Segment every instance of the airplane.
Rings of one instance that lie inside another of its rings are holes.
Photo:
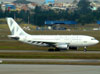
[[[47,50],[50,51],[58,51],[62,50],[77,49],[79,47],[84,47],[84,51],[87,51],[87,47],[90,46],[94,45],[99,43],[99,41],[93,37],[84,35],[31,35],[25,32],[16,22],[13,18],[9,17],[7,19],[7,23],[11,32],[11,35],[8,35],[8,37],[13,39],[16,40],[26,43],[33,45],[40,46],[49,47],[51,48]]]

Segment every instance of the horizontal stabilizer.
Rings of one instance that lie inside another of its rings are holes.
[[[8,37],[15,40],[19,40],[19,37],[17,36],[12,35],[8,35]]]

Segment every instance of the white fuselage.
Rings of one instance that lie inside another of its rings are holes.
[[[68,49],[70,47],[84,47],[94,45],[100,42],[93,37],[82,35],[30,35],[25,32],[16,22],[13,18],[9,17],[8,19],[7,17],[7,22],[12,35],[10,35],[7,37],[13,38],[13,39],[21,41],[29,44],[41,46],[46,46],[50,47],[61,48],[66,49],[67,48]]]
[[[67,44],[68,46],[79,47],[89,46],[94,45],[100,42],[94,38],[95,37],[80,35],[29,35],[27,36],[22,36],[20,39],[20,41],[31,44],[35,45],[46,46],[48,46],[44,43],[55,43],[58,44],[56,43],[60,44],[58,43],[63,44]]]

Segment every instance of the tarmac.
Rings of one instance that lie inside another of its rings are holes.
[[[82,63],[100,63],[100,60],[98,59],[1,59],[3,58],[0,59],[3,63],[3,61],[8,62],[44,62],[42,63],[49,62],[53,62],[57,63],[55,62],[62,63],[69,63],[70,62],[75,63],[79,63],[77,62]]]
[[[1,53],[4,52],[12,53],[17,52],[48,52],[48,50],[0,50]],[[86,51],[88,52],[80,51],[60,51],[58,52],[70,53],[100,53],[100,51]]]
[[[86,66],[82,65],[35,65],[31,64],[31,65],[26,64],[28,65],[16,64],[0,64],[0,74],[100,74],[100,66],[88,66],[84,65]]]

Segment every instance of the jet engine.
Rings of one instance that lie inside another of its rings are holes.
[[[68,48],[68,45],[66,44],[57,44],[56,46],[57,48],[66,49]]]

